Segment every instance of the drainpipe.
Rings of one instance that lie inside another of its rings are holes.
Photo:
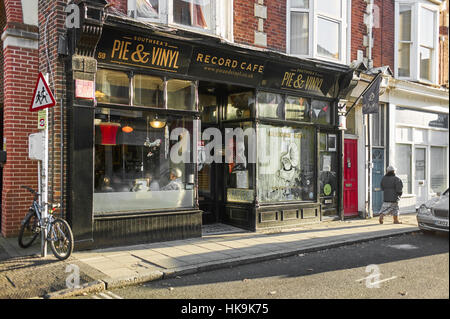
[[[373,68],[372,49],[373,42],[372,40],[373,34],[372,29],[373,31],[373,14],[374,0],[365,0],[369,2],[368,3],[366,9],[366,16],[367,36],[368,39],[367,42],[368,49],[367,50],[368,68],[369,70]]]
[[[367,181],[366,185],[367,189],[366,196],[365,218],[372,218],[373,214],[371,205],[372,185],[371,175],[372,169],[372,156],[371,133],[371,113],[363,116],[366,117],[367,123],[366,134],[366,175]],[[366,0],[368,3],[366,9],[367,18],[366,22],[367,30],[367,50],[368,68],[369,70],[373,69],[372,47],[373,45],[373,27],[374,23],[373,18],[374,0]]]

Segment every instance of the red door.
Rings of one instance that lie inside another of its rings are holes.
[[[344,139],[344,189],[343,194],[344,200],[344,215],[345,217],[358,215],[358,186],[357,182],[358,178],[357,173],[357,140],[349,139]]]

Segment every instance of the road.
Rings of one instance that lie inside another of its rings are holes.
[[[172,278],[104,292],[100,294],[84,296],[81,298],[100,299],[148,299],[271,299],[275,298],[292,299],[333,299],[338,298],[357,299],[449,298],[449,247],[448,234],[426,235],[419,232],[411,234],[382,239],[269,261]]]

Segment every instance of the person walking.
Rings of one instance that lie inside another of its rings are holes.
[[[379,220],[380,224],[383,224],[384,215],[392,214],[393,218],[394,224],[402,224],[399,220],[399,209],[398,202],[402,194],[403,190],[403,184],[400,178],[395,175],[395,168],[392,166],[387,166],[386,172],[381,181],[381,188],[383,191],[384,198],[382,206],[380,211]]]

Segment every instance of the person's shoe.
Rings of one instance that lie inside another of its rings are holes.
[[[399,221],[398,216],[393,216],[394,222],[394,224],[403,224],[401,223],[403,222]]]
[[[383,224],[383,214],[380,214],[379,219],[379,223],[382,224]]]

